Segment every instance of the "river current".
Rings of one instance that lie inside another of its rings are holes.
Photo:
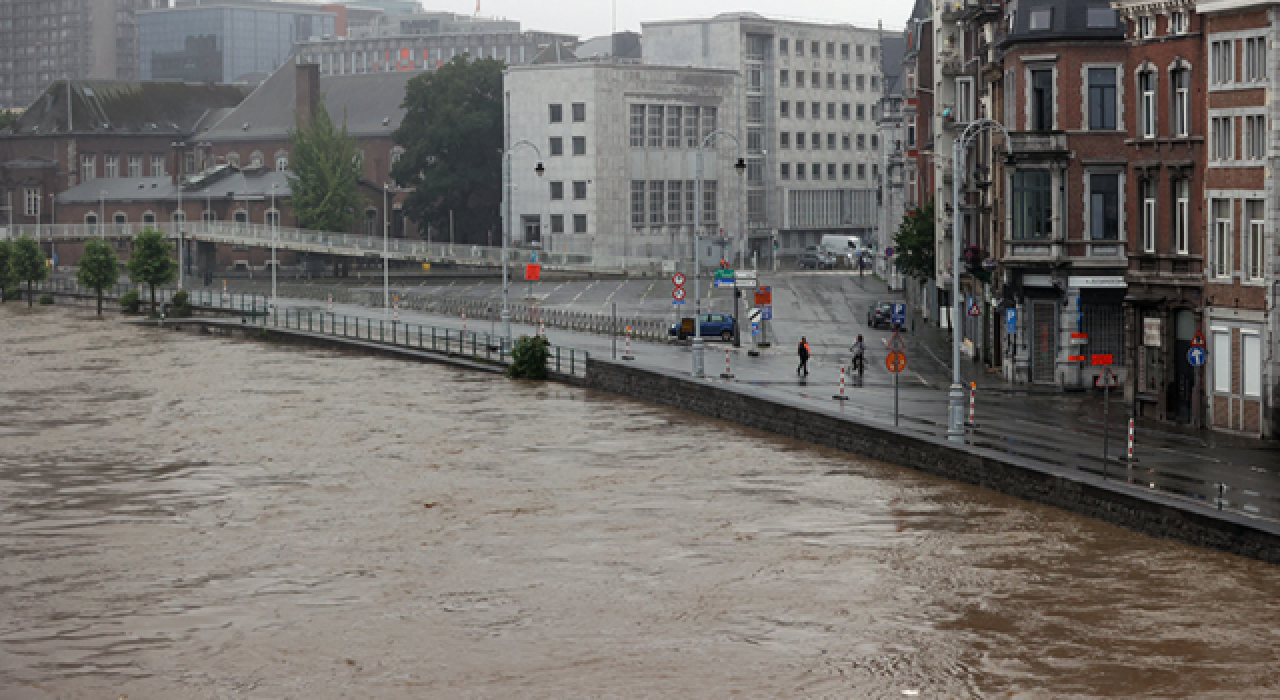
[[[440,367],[188,335],[93,319],[81,310],[4,304],[0,323],[0,698],[621,698],[764,697],[897,698],[1280,697],[1280,568],[1147,537],[1050,508],[670,410],[554,384],[532,384]]]

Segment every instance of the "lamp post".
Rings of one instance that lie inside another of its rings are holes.
[[[276,308],[278,302],[277,291],[277,267],[278,269],[277,248],[279,213],[277,209],[275,200],[278,183],[273,183],[271,187],[271,215],[272,237],[271,253],[272,264],[271,305],[272,309]]]
[[[530,141],[522,139],[513,143],[505,153],[505,164],[504,173],[505,187],[504,192],[505,202],[504,223],[502,235],[502,265],[503,305],[501,315],[503,330],[503,337],[511,339],[509,299],[508,251],[508,241],[511,237],[512,213],[512,172],[511,159],[514,152],[519,146],[527,146],[534,151],[538,159],[534,171],[540,179],[545,172],[540,151],[536,145]]]
[[[953,382],[949,392],[949,417],[947,435],[948,439],[955,442],[964,442],[964,402],[965,394],[961,376],[960,361],[960,331],[958,325],[964,316],[965,310],[961,297],[960,278],[960,188],[964,155],[970,143],[980,134],[986,131],[998,129],[1005,137],[1007,143],[1011,142],[1008,133],[1000,122],[984,118],[971,122],[953,144],[953,217],[952,266],[953,306],[951,323],[952,341]]]
[[[179,289],[183,289],[186,260],[186,256],[185,243],[183,234],[185,219],[185,213],[182,206],[182,178],[180,173],[177,180],[177,200],[178,202],[177,213],[174,218],[178,228],[179,242],[179,279],[178,283]]]
[[[717,135],[723,135],[732,139],[741,151],[742,147],[741,139],[729,131],[716,130],[706,135],[697,150],[694,235],[694,248],[695,316],[694,321],[695,333],[692,345],[692,375],[697,378],[704,377],[704,346],[701,333],[700,261],[699,242],[698,231],[702,224],[703,176],[703,152]],[[733,167],[742,175],[746,169],[745,157],[740,156]]]
[[[104,190],[100,190],[100,211],[99,226],[100,238],[105,239],[105,197],[108,191]]]
[[[384,244],[384,251],[383,255],[384,265],[384,320],[390,320],[389,270],[389,250],[388,227],[389,219],[387,211],[388,194],[390,185],[385,182],[383,186],[384,194],[383,222]]]
[[[51,253],[56,262],[56,241],[54,237],[56,232],[56,194],[50,192],[49,197],[51,202],[50,209],[50,231]]]

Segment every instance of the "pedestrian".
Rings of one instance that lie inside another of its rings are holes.
[[[799,359],[799,365],[797,369],[797,375],[808,376],[807,364],[811,354],[809,346],[805,337],[802,337],[798,344],[797,350]]]

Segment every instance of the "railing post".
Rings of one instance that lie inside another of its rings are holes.
[[[431,346],[433,351],[437,350],[436,328],[433,326],[431,329]]]
[[[559,373],[561,372],[561,357],[560,346],[556,346],[556,372]]]

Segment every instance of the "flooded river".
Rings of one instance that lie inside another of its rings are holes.
[[[161,332],[88,319],[77,310],[4,306],[0,319],[0,698],[250,698],[905,697],[1255,697],[1280,697],[1280,568],[1146,537],[996,494],[654,407],[555,385],[530,385],[450,369]]]

